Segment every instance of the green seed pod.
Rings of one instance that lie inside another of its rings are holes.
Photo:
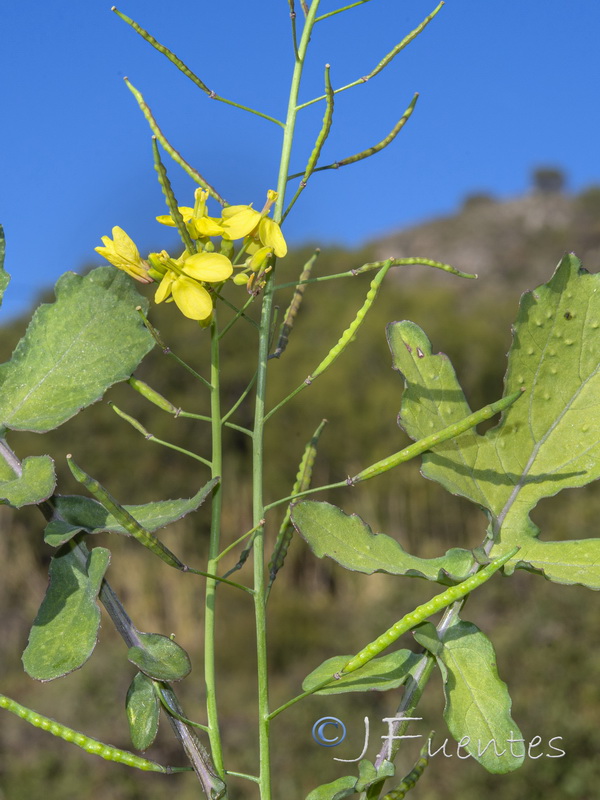
[[[290,519],[290,509],[289,504],[279,531],[271,559],[269,563],[269,581],[267,589],[267,596],[279,570],[283,565],[293,534],[294,529]],[[292,496],[310,488],[313,467],[316,455],[318,440],[327,421],[323,419],[305,448],[292,490]]]
[[[317,249],[313,255],[305,265],[300,275],[299,282],[295,288],[293,296],[281,326],[277,346],[273,354],[268,358],[279,358],[285,350],[287,346],[290,333],[301,304],[305,289],[314,264],[321,250]]]
[[[392,265],[393,259],[384,262],[384,266],[378,272],[372,281],[364,303],[358,312],[355,318],[341,336],[338,342],[305,381],[306,384],[309,384],[328,368],[343,351],[348,344],[353,340],[368,311],[373,304],[376,298],[383,280],[386,274]]]
[[[402,800],[406,795],[415,785],[423,773],[429,762],[429,746],[435,732],[432,731],[429,735],[426,742],[420,751],[420,756],[409,773],[404,778],[399,785],[385,795],[381,800]]]
[[[365,469],[355,476],[347,481],[349,485],[354,485],[359,482],[372,478],[392,468],[417,456],[443,442],[458,436],[483,421],[491,418],[497,413],[509,407],[523,394],[524,388],[510,395],[486,406],[462,420],[419,440],[413,444]]]
[[[53,735],[72,743],[92,754],[97,755],[104,759],[124,764],[141,770],[168,773],[172,771],[170,767],[165,767],[155,762],[138,756],[130,752],[103,743],[72,729],[23,706],[4,695],[0,694],[0,708],[4,708],[32,725],[47,731]]]
[[[160,394],[143,381],[135,377],[131,377],[128,382],[132,387],[134,389],[146,399],[163,410],[173,414],[177,416],[181,411]]]
[[[67,463],[72,474],[101,504],[106,510],[110,512],[127,531],[132,536],[142,544],[157,555],[170,566],[186,572],[189,568],[182,562],[156,537],[140,525],[130,513],[117,502],[101,484],[86,473],[75,463],[70,453],[67,457]]]
[[[404,633],[408,631],[435,613],[445,608],[468,594],[480,585],[487,581],[492,575],[518,552],[519,548],[515,547],[462,582],[437,595],[426,603],[419,606],[413,611],[406,615],[357,654],[343,667],[339,674],[341,676],[353,672],[366,664],[399,638]]]

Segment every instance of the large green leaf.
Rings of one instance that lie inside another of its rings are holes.
[[[0,484],[0,503],[5,503],[19,509],[23,505],[38,504],[47,499],[53,492],[56,482],[53,459],[48,455],[26,457],[22,463],[22,473],[19,477],[12,473],[12,477],[8,477],[12,471],[5,462],[1,460],[2,466]]]
[[[524,396],[503,413],[500,423],[482,437],[473,429],[441,444],[423,457],[423,475],[444,485],[450,491],[468,498],[487,511],[490,521],[490,535],[498,546],[491,552],[492,557],[517,544],[521,549],[506,572],[518,565],[541,572],[551,580],[600,588],[600,538],[558,542],[541,542],[529,515],[539,500],[565,488],[582,486],[600,477],[600,415],[596,412],[600,401],[600,274],[588,274],[574,255],[565,256],[550,281],[522,297],[505,379],[505,396],[524,386]],[[432,353],[431,344],[421,329],[410,321],[389,324],[388,337],[395,368],[403,374],[406,386],[398,422],[412,438],[419,439],[462,419],[471,412],[448,357]]]
[[[5,252],[5,239],[2,225],[0,225],[0,305],[1,305],[4,293],[10,280],[10,275],[4,270]]]
[[[112,267],[101,267],[84,276],[66,272],[56,284],[56,302],[39,306],[32,319],[25,335],[16,348],[10,361],[0,366],[0,424],[7,428],[44,432],[60,425],[84,407],[98,400],[111,384],[128,378],[144,356],[153,347],[154,341],[135,310],[136,306],[147,307],[147,301],[138,294],[128,276]]]
[[[325,502],[306,500],[293,505],[291,516],[292,521],[297,530],[306,540],[317,557],[329,556],[347,569],[369,574],[376,572],[420,577],[446,584],[450,584],[465,579],[473,563],[472,551],[452,547],[444,556],[428,559],[421,558],[408,554],[396,540],[384,534],[374,534],[369,526],[356,514],[349,515],[334,505]]]
[[[524,762],[525,750],[524,741],[517,725],[510,716],[511,700],[505,684],[498,676],[494,651],[491,642],[474,624],[459,621],[446,630],[443,641],[444,646],[438,660],[444,679],[444,689],[446,700],[444,717],[450,731],[462,748],[492,773],[505,773],[517,769]]]
[[[23,664],[26,672],[33,678],[43,681],[51,680],[76,670],[86,662],[95,647],[100,621],[100,612],[97,602],[97,596],[110,559],[110,552],[104,548],[95,548],[90,551],[86,560],[78,548],[67,545],[52,558],[49,573],[50,581],[44,598],[30,632],[28,644],[23,654]]]
[[[45,530],[45,541],[52,546],[57,546],[65,542],[81,531],[94,534],[106,531],[126,535],[130,533],[96,500],[81,496],[59,496],[54,497],[55,514],[54,519],[49,522]],[[148,531],[153,532],[174,522],[198,508],[212,490],[219,479],[215,478],[208,482],[192,498],[158,501],[140,505],[125,505],[124,508]]]

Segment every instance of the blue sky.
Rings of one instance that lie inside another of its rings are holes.
[[[390,148],[368,161],[315,175],[284,226],[289,241],[353,246],[402,226],[455,210],[466,193],[485,190],[505,198],[526,192],[532,168],[543,163],[560,166],[567,172],[571,191],[600,181],[598,142],[600,127],[600,4],[595,0],[448,0],[436,19],[385,71],[370,82],[337,96],[334,128],[321,163],[330,163],[378,142],[394,126],[416,90],[421,94],[414,116]],[[99,260],[93,249],[115,224],[124,228],[145,252],[175,245],[173,234],[153,220],[166,209],[152,166],[149,130],[123,79],[125,75],[143,93],[169,140],[230,202],[262,205],[266,189],[275,187],[281,133],[279,127],[209,99],[110,11],[110,3],[23,0],[6,5],[0,16],[2,94],[0,218],[7,238],[7,269],[14,277],[3,302],[4,319],[25,309],[41,289],[51,285],[62,272]],[[287,0],[182,3],[175,0],[120,0],[120,8],[178,54],[215,92],[283,118],[292,64]],[[322,93],[323,65],[330,62],[334,88],[365,74],[436,6],[434,0],[374,0],[322,22],[315,29],[301,95],[304,101]],[[318,104],[302,115],[292,168],[300,171],[320,125],[324,107]],[[181,204],[190,204],[194,185],[172,162],[167,165]],[[338,0],[321,0],[321,14],[344,4]]]

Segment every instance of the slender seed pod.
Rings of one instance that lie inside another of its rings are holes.
[[[406,795],[415,785],[423,773],[429,762],[429,752],[430,744],[434,734],[433,730],[429,735],[426,742],[420,751],[420,756],[409,773],[404,778],[399,785],[385,795],[381,800],[402,800]]]
[[[313,149],[310,155],[299,185],[295,193],[282,216],[281,222],[284,221],[307,184],[308,180],[315,170],[319,158],[324,144],[328,137],[331,129],[334,107],[334,92],[331,84],[330,75],[330,64],[325,64],[325,93],[326,107],[321,129],[318,135]]]
[[[376,298],[383,280],[390,267],[392,266],[393,259],[388,259],[384,264],[370,284],[370,288],[367,294],[365,301],[354,319],[348,327],[343,333],[338,342],[305,381],[308,385],[327,369],[343,351],[345,348],[354,338],[367,313],[373,304]]]
[[[135,31],[159,52],[164,55],[185,75],[203,91],[207,94],[210,99],[217,100],[249,112],[275,123],[284,128],[284,123],[264,113],[235,102],[229,100],[220,96],[214,91],[209,89],[204,82],[171,51],[159,42],[137,23],[114,7],[110,9],[124,21],[132,27]],[[223,200],[218,197],[215,192],[213,196],[223,205],[227,205]]]
[[[347,662],[339,673],[339,677],[355,671],[370,661],[394,642],[403,634],[422,622],[430,616],[465,596],[487,580],[519,551],[519,547],[514,547],[502,556],[492,562],[464,581],[435,596],[428,602],[419,606],[412,612],[406,615]]]
[[[394,258],[391,265],[393,266],[423,265],[442,270],[455,275],[468,279],[477,279],[477,274],[463,272],[448,264],[425,258],[419,257]],[[386,262],[382,261],[368,263],[350,272],[355,275],[378,269]]]
[[[101,484],[86,473],[75,463],[70,453],[67,457],[67,462],[72,474],[101,504],[105,509],[111,513],[130,535],[134,537],[142,544],[157,555],[170,566],[183,571],[188,571],[188,567],[182,562],[156,537],[140,525],[130,513],[117,502]]]
[[[53,735],[72,743],[92,754],[97,755],[106,760],[118,762],[141,770],[168,773],[174,770],[169,767],[165,767],[157,763],[129,752],[101,742],[83,734],[25,707],[4,695],[0,694],[0,708],[4,708],[34,726],[47,731]]]
[[[298,284],[296,285],[292,299],[286,311],[284,319],[281,326],[277,346],[274,352],[268,358],[279,358],[285,350],[288,344],[289,336],[300,307],[306,287],[306,281],[308,281],[314,264],[321,251],[317,248],[304,267],[300,275]]]
[[[132,388],[149,401],[158,407],[176,416],[178,416],[181,410],[175,406],[159,393],[143,381],[137,378],[132,376],[128,381]]]
[[[317,450],[318,441],[327,420],[323,419],[306,446],[303,454],[292,490],[292,496],[310,488],[313,468]],[[290,506],[288,505],[285,516],[282,522],[276,541],[271,559],[269,563],[269,581],[267,589],[267,597],[278,572],[283,565],[293,534],[294,528],[290,520]]]
[[[345,158],[335,163],[332,167],[337,168],[362,160],[378,153],[390,144],[396,137],[410,118],[413,112],[420,94],[416,93],[401,117],[384,139],[378,143],[354,155]]]
[[[166,200],[169,211],[178,231],[184,245],[191,254],[196,253],[196,248],[181,214],[164,165],[160,157],[156,136],[152,136],[152,146],[155,169],[158,175],[159,182]]]
[[[226,578],[230,575],[237,571],[242,569],[248,558],[253,549],[254,542],[259,532],[256,529],[250,538],[248,543],[240,555],[238,561],[232,568],[225,572],[223,577]]]
[[[414,110],[419,94],[416,92],[413,98],[401,117],[384,139],[372,146],[351,156],[321,167],[315,168],[312,172],[317,172],[332,169],[336,169],[365,159],[378,153],[390,144],[396,137],[410,118]],[[299,177],[301,173],[289,176],[288,180]]]
[[[192,167],[185,161],[181,155],[168,141],[162,132],[144,99],[142,94],[125,78],[125,83],[134,96],[152,131],[164,149],[168,154],[189,176],[212,196],[218,202],[223,206],[227,204],[225,201],[207,181]]]
[[[324,76],[325,86],[325,91],[326,107],[321,129],[317,137],[314,148],[309,157],[301,184],[305,184],[315,168],[322,150],[322,148],[329,135],[331,128],[334,109],[334,94],[330,78],[330,65],[326,63]]]
[[[523,388],[516,392],[484,407],[460,421],[424,438],[367,468],[352,478],[348,478],[347,483],[352,486],[361,481],[367,480],[387,471],[392,468],[417,456],[443,442],[458,436],[483,421],[491,418],[497,413],[510,407],[523,394]]]

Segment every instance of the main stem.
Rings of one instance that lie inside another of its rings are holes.
[[[266,593],[264,539],[264,528],[259,524],[264,515],[263,487],[264,473],[264,432],[268,358],[273,308],[273,287],[271,279],[265,289],[261,313],[256,390],[255,414],[253,432],[253,524],[259,530],[254,542],[254,591],[257,652],[259,750],[260,764],[260,800],[271,800],[268,676],[266,627]],[[298,108],[298,95],[307,48],[320,0],[314,0],[307,16],[297,53],[291,83],[280,161],[277,187],[278,195],[273,217],[276,222],[281,222],[284,206],[286,186]]]
[[[215,609],[217,581],[207,577],[205,596],[205,640],[204,667],[207,698],[206,697],[207,717],[212,755],[216,769],[221,777],[225,778],[221,740],[218,722],[216,691],[215,647]],[[219,338],[215,310],[210,329],[211,337],[211,416],[212,438],[211,477],[222,477],[222,424],[220,402]],[[217,572],[217,558],[219,554],[222,501],[222,486],[220,481],[213,491],[211,527],[207,572],[213,574]]]

